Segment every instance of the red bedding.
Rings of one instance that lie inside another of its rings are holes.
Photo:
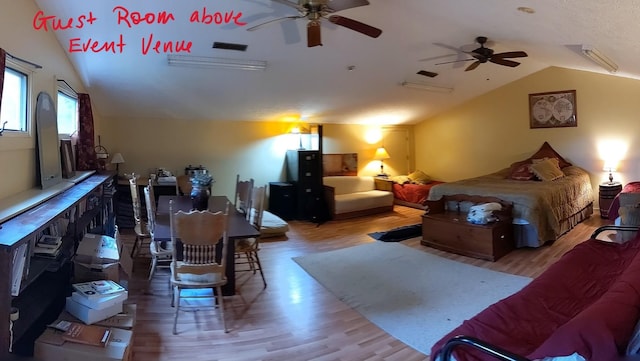
[[[625,185],[621,192],[615,197],[611,204],[609,208],[608,215],[609,220],[615,220],[619,215],[620,202],[619,198],[621,193],[640,193],[640,182],[631,182]]]
[[[444,182],[438,181],[432,181],[427,184],[422,184],[404,183],[406,184],[393,183],[393,191],[395,199],[403,202],[415,204],[424,206],[425,202],[428,198],[429,193],[431,188],[436,185]]]
[[[472,336],[528,358],[535,359],[551,356],[567,355],[577,352],[588,360],[604,361],[617,359],[619,354],[623,354],[640,314],[640,267],[640,238],[636,238],[626,243],[620,244],[589,240],[578,245],[522,290],[490,306],[446,335],[432,347],[431,355],[435,355],[450,338],[457,335]],[[494,358],[474,350],[460,348],[454,353],[457,361],[482,360],[494,360]]]

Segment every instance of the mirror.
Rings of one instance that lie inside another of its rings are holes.
[[[36,139],[37,155],[39,167],[37,173],[40,180],[40,186],[44,189],[59,183],[62,179],[61,175],[60,144],[58,136],[57,119],[57,113],[52,98],[48,93],[43,91],[38,94],[36,108]]]

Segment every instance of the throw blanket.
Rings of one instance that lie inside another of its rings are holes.
[[[513,217],[522,219],[535,226],[538,232],[538,244],[527,244],[536,247],[550,240],[555,240],[578,223],[573,221],[573,216],[578,214],[593,203],[594,197],[590,178],[587,172],[576,166],[569,166],[562,169],[566,176],[553,181],[530,181],[514,180],[507,177],[509,169],[504,169],[498,172],[478,177],[437,185],[432,188],[429,194],[429,200],[439,200],[443,195],[464,194],[496,197],[513,203]]]

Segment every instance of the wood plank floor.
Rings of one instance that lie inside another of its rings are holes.
[[[148,262],[143,259],[137,261],[129,283],[130,301],[137,303],[137,321],[133,346],[133,361],[175,360],[223,360],[227,361],[236,360],[391,360],[429,360],[428,356],[418,352],[389,335],[337,299],[290,259],[296,256],[348,247],[374,241],[367,233],[387,230],[395,227],[420,223],[423,211],[397,205],[394,212],[348,220],[327,222],[320,225],[292,220],[286,238],[276,238],[263,242],[260,253],[268,284],[264,290],[259,274],[239,273],[237,283],[238,295],[225,298],[226,317],[232,332],[225,334],[217,311],[206,310],[181,314],[178,326],[179,335],[172,335],[174,309],[170,305],[170,291],[168,285],[168,270],[160,269],[151,283],[147,283]],[[574,245],[587,239],[595,228],[608,222],[595,214],[552,244],[536,249],[517,249],[494,263],[451,254],[422,246],[419,237],[402,242],[419,252],[428,252],[466,263],[515,274],[536,277]],[[125,240],[130,243],[133,239],[130,232],[121,230]]]

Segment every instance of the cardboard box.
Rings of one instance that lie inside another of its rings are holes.
[[[119,302],[103,309],[93,309],[77,302],[71,297],[66,297],[66,311],[86,324],[92,324],[104,320],[117,314],[123,311],[123,302]]]
[[[131,274],[133,263],[128,248],[118,240],[104,235],[86,234],[83,238],[78,247],[74,261],[74,274],[75,282],[82,282],[108,279],[122,284],[126,287],[122,282]]]
[[[63,332],[55,330],[51,328],[47,328],[41,336],[36,339],[34,347],[34,359],[42,361],[83,361],[87,360],[96,361],[131,361],[131,343],[133,332],[131,331],[118,328],[112,328],[112,332],[109,341],[105,347],[99,347],[65,341],[62,337]]]
[[[98,310],[104,309],[119,303],[121,304],[128,299],[128,291],[121,292],[116,294],[93,298],[85,296],[76,291],[72,293],[71,298],[78,303],[90,308]]]
[[[123,304],[123,312],[101,321],[95,323],[96,325],[121,328],[131,330],[134,328],[136,321],[136,313],[137,307],[135,303]]]

